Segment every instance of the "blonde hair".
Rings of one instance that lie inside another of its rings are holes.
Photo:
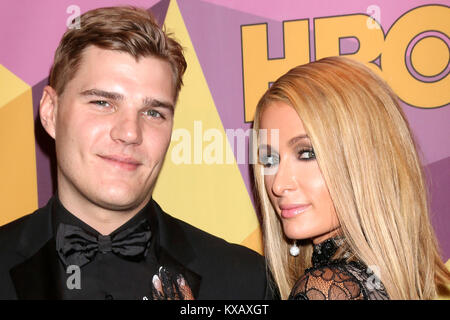
[[[430,220],[424,174],[410,128],[394,93],[385,82],[364,65],[348,58],[331,57],[294,68],[277,80],[263,96],[257,106],[253,128],[258,132],[261,115],[265,107],[276,101],[284,102],[294,108],[302,121],[313,146],[319,166],[330,193],[346,244],[355,257],[366,264],[377,268],[381,279],[391,299],[431,299],[436,297],[438,289],[450,282],[450,273],[441,260],[435,235]],[[284,237],[281,224],[270,202],[265,188],[262,165],[258,162],[253,166],[256,190],[263,219],[265,253],[269,269],[279,289],[282,298],[286,299],[295,282],[311,264],[312,246],[311,241],[300,241],[300,256],[294,258],[289,255],[290,241]],[[253,157],[257,157],[258,149],[257,142],[253,142]]]

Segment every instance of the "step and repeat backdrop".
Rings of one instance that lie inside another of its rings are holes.
[[[93,8],[126,4],[142,7],[153,12],[156,17],[184,45],[188,66],[176,110],[173,135],[164,166],[154,192],[154,197],[167,212],[228,241],[242,244],[262,253],[260,222],[253,197],[248,155],[248,138],[257,101],[269,84],[292,67],[328,56],[345,55],[364,62],[383,77],[398,94],[420,148],[430,191],[432,219],[441,247],[444,262],[450,258],[450,95],[449,59],[450,10],[448,1],[390,0],[309,1],[270,0],[98,0],[62,0],[16,1],[9,0],[0,2],[0,225],[10,222],[44,205],[55,191],[55,165],[54,144],[44,131],[39,121],[38,108],[43,88],[47,83],[54,52],[64,31],[77,26],[77,16]]]

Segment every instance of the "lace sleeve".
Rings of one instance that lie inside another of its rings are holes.
[[[290,300],[359,300],[364,299],[360,283],[356,278],[343,267],[335,266],[324,266],[322,267],[309,269],[297,282],[294,286],[289,297]]]

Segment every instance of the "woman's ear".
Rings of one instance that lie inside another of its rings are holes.
[[[58,103],[58,97],[56,92],[53,88],[49,86],[45,86],[43,90],[43,94],[40,102],[40,106],[39,110],[40,118],[42,125],[48,134],[54,139],[56,135],[56,119]]]

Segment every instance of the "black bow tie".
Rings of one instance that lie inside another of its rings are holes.
[[[90,262],[99,251],[103,253],[112,251],[115,254],[125,259],[130,260],[137,261],[143,258],[147,253],[150,243],[151,231],[147,220],[144,220],[139,223],[118,233],[111,238],[111,236],[98,235],[98,237],[88,233],[80,227],[60,223],[56,235],[56,247],[58,254],[66,267],[70,265],[76,265],[80,267]]]

